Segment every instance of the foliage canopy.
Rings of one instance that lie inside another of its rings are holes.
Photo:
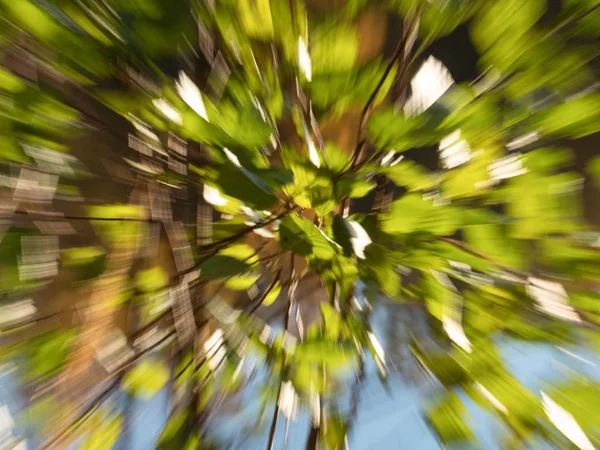
[[[449,446],[477,445],[462,400],[465,394],[506,426],[506,448],[521,448],[537,439],[556,446],[592,447],[600,442],[600,430],[592,419],[599,406],[598,384],[578,376],[539,395],[523,387],[505,367],[495,347],[502,337],[598,348],[600,319],[598,232],[583,216],[583,190],[600,188],[600,156],[590,159],[582,171],[571,142],[600,131],[600,98],[596,73],[600,16],[596,0],[566,0],[558,11],[548,12],[544,0],[351,0],[340,2],[269,0],[172,1],[150,0],[0,0],[0,46],[4,64],[0,71],[0,161],[3,173],[0,195],[0,292],[2,296],[3,360],[16,361],[26,387],[58,385],[31,407],[38,412],[56,409],[62,418],[41,419],[48,445],[84,436],[83,448],[111,448],[126,425],[118,410],[104,402],[118,386],[130,395],[148,399],[167,386],[176,400],[156,448],[219,448],[219,441],[201,426],[221,397],[235,396],[245,383],[247,360],[256,359],[270,375],[261,399],[275,409],[268,440],[271,449],[280,412],[289,420],[300,407],[314,416],[306,447],[341,449],[354,424],[358,402],[352,371],[364,376],[365,359],[374,358],[383,383],[388,383],[388,359],[370,325],[371,307],[385,307],[381,294],[426,316],[428,339],[411,342],[412,357],[437,383],[436,395],[424,414],[440,441]],[[102,175],[120,188],[111,199],[88,195],[99,173],[76,144],[106,119],[117,137],[116,164],[130,174],[125,183],[109,170]],[[459,27],[466,28],[478,56],[478,79],[456,84],[444,66],[430,55],[432,46]],[[58,410],[64,386],[79,385],[99,362],[103,367],[91,410],[75,400]],[[394,47],[370,49],[368,21],[402,23],[400,32],[388,31]],[[320,319],[304,325],[295,319],[296,311],[316,296]],[[286,329],[274,330],[259,311],[280,305]],[[42,306],[55,287],[72,291],[70,305]],[[158,253],[160,234],[166,234],[175,267],[169,267]],[[352,405],[348,413],[338,407],[349,391]]]

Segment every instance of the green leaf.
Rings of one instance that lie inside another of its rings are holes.
[[[312,341],[300,343],[297,346],[294,355],[294,359],[300,363],[308,363],[325,364],[329,369],[336,370],[346,367],[352,361],[354,354],[346,347],[335,342],[328,341]]]
[[[272,38],[274,32],[270,4],[269,0],[238,0],[237,5],[238,13],[244,30],[249,37],[262,40],[268,40]]]
[[[269,306],[275,302],[275,301],[278,297],[281,291],[281,286],[278,280],[275,285],[273,287],[265,297],[262,303],[264,307],[265,306]]]
[[[589,176],[592,177],[593,182],[599,190],[600,188],[600,156],[596,156],[589,161],[586,166],[586,171]]]
[[[226,277],[225,286],[233,290],[245,290],[250,288],[257,281],[260,276],[258,269],[258,256],[255,250],[247,244],[233,244],[223,249],[217,254],[211,257],[202,263],[199,268],[201,275],[213,279],[222,279]]]
[[[300,362],[295,364],[292,373],[291,380],[295,388],[300,392],[304,392],[309,394],[318,393],[322,393],[325,391],[326,381],[323,376],[322,369],[317,364],[302,363]]]
[[[326,73],[339,72],[350,69],[354,66],[359,44],[358,37],[354,29],[346,24],[339,26],[331,26],[325,25],[318,28],[311,34],[310,38],[312,70],[313,75]]]
[[[325,332],[325,336],[333,341],[337,341],[341,330],[342,324],[342,320],[339,313],[330,305],[327,303],[322,302],[320,305],[321,313],[322,314]]]
[[[259,262],[259,258],[256,250],[249,245],[245,244],[232,244],[227,247],[219,251],[219,255],[229,256],[240,260],[251,266],[255,266]]]
[[[531,119],[541,130],[543,133],[558,137],[563,137],[578,138],[598,132],[600,129],[600,95],[597,91],[577,98],[545,109],[534,115]]]
[[[325,443],[324,447],[333,450],[342,450],[345,446],[347,430],[347,425],[344,419],[339,416],[334,416],[328,420],[321,429],[322,439]]]
[[[363,107],[383,76],[388,62],[384,60],[378,60],[367,64],[362,67],[344,72],[315,75],[309,86],[312,102],[316,108],[324,110],[332,109],[335,117],[339,117],[347,110],[356,107]],[[398,68],[394,66],[382,86],[374,102],[375,105],[379,104],[387,95],[393,83]]]
[[[54,331],[42,334],[31,340],[28,345],[28,352],[29,356],[26,374],[27,379],[38,382],[49,378],[60,372],[65,364],[70,353],[70,348],[77,336],[77,331],[73,329]]]
[[[494,265],[485,259],[478,257],[447,242],[442,241],[440,242],[433,243],[427,246],[427,251],[440,256],[445,260],[448,260],[466,264],[470,267],[481,272],[486,273],[494,269]]]
[[[320,259],[328,260],[334,257],[337,245],[332,241],[310,221],[304,217],[292,213],[282,220],[279,227],[279,236],[281,245],[285,250],[290,250],[299,255],[308,256],[313,256]]]
[[[103,44],[109,46],[113,45],[113,41],[109,37],[109,33],[106,34],[89,19],[83,11],[72,4],[64,4],[62,7],[63,12],[68,15],[71,19],[92,37]]]
[[[542,176],[534,171],[511,180],[506,192],[509,201],[507,209],[510,215],[518,219],[510,224],[510,232],[512,237],[523,239],[536,239],[551,233],[569,233],[581,230],[580,219],[581,214],[580,199],[577,192],[581,190],[582,179],[578,174],[569,172],[550,176]]]
[[[235,257],[217,254],[207,260],[200,265],[200,275],[213,279],[229,278],[234,276],[248,273],[252,268],[250,265]]]
[[[453,169],[446,174],[446,179],[443,184],[443,193],[446,198],[455,198],[476,196],[482,194],[488,189],[489,173],[486,161],[477,160],[473,160],[463,166]]]
[[[123,420],[120,415],[113,415],[112,417],[104,418],[100,421],[99,426],[95,427],[88,438],[81,446],[81,450],[109,450],[113,448],[121,434],[122,430],[122,424]]]
[[[380,149],[393,149],[394,151],[401,152],[414,148],[438,144],[442,138],[446,136],[450,130],[440,127],[442,117],[433,112],[433,109],[415,117],[405,118],[401,114],[397,114],[390,108],[372,115],[368,122],[367,133],[368,138],[377,145]]]
[[[350,155],[346,152],[338,148],[334,143],[330,142],[326,142],[323,151],[323,157],[326,164],[329,169],[335,173],[340,173],[345,169],[349,168],[350,164]]]
[[[335,188],[336,198],[341,199],[346,197],[353,198],[362,198],[372,191],[376,185],[374,182],[363,179],[356,176],[345,176],[336,183]]]
[[[0,69],[0,89],[13,93],[17,93],[21,92],[26,89],[26,86],[20,79],[4,69]]]
[[[146,358],[127,373],[123,379],[123,387],[128,390],[131,394],[138,396],[144,399],[150,399],[160,391],[165,386],[169,379],[169,370],[163,362],[154,359]]]
[[[176,440],[182,429],[188,416],[188,411],[182,411],[180,412],[176,412],[169,417],[158,440],[157,449],[162,450],[167,448],[171,448],[172,443]]]
[[[144,209],[141,207],[134,205],[117,204],[111,205],[92,206],[88,207],[88,215],[93,218],[120,219],[143,219],[145,214]]]
[[[353,18],[368,5],[368,0],[349,0],[345,6],[345,10],[349,17]]]
[[[251,208],[258,210],[265,210],[270,208],[276,201],[276,197],[262,180],[259,175],[254,174],[252,169],[239,168],[231,164],[224,164],[212,170],[207,174],[223,194],[241,201]]]
[[[135,280],[137,288],[142,292],[154,292],[165,287],[167,285],[169,278],[165,270],[161,266],[156,266],[149,269],[140,271],[136,275]]]
[[[465,422],[466,409],[456,394],[452,393],[448,393],[427,412],[427,419],[440,439],[445,443],[461,443],[465,444],[474,440],[474,436],[472,432]]]
[[[429,173],[421,166],[411,161],[403,160],[390,167],[383,168],[382,171],[392,182],[398,186],[407,187],[410,191],[427,190],[431,189],[441,182],[441,177]]]
[[[392,234],[405,234],[417,232],[427,232],[438,235],[451,235],[457,228],[459,224],[459,217],[454,208],[450,206],[434,205],[433,202],[426,200],[419,194],[407,194],[392,203],[391,210],[388,214],[382,215],[382,220],[381,227],[384,232]]]
[[[449,34],[458,26],[470,18],[477,7],[475,3],[465,3],[458,0],[441,1],[435,1],[431,2],[427,1],[421,1],[422,9],[419,25],[419,33],[425,42],[431,42],[438,37],[445,36]]]
[[[8,0],[2,0],[2,3],[15,22],[20,25],[35,36],[44,41],[51,41],[63,31],[54,19],[42,9],[35,5],[31,1],[27,0],[14,1]]]
[[[61,253],[61,257],[62,263],[66,266],[72,266],[85,265],[91,263],[105,255],[105,251],[101,248],[96,246],[90,246],[86,247],[79,247],[63,250]]]
[[[493,65],[501,71],[507,71],[512,65],[536,40],[532,30],[534,25],[545,11],[545,2],[541,0],[535,0],[525,3],[514,0],[492,0],[483,4],[473,20],[473,24],[471,28],[471,35],[477,50],[483,54],[483,60],[486,64]],[[507,20],[508,16],[512,20]]]
[[[251,274],[235,276],[225,282],[226,287],[232,290],[243,291],[251,288],[256,282],[260,277],[260,273]]]
[[[464,231],[468,244],[475,250],[513,269],[522,269],[525,265],[523,251],[520,244],[516,241],[507,238],[505,233],[500,225],[490,224],[485,225],[473,225],[465,227]]]
[[[462,386],[470,381],[466,367],[462,366],[452,355],[446,352],[438,351],[432,352],[421,349],[417,344],[411,347],[420,364],[423,364],[428,371],[429,369],[447,390],[454,386]]]
[[[391,257],[390,253],[386,247],[376,244],[372,244],[365,248],[366,261],[360,263],[366,268],[369,275],[376,281],[383,293],[392,298],[397,298],[400,290],[401,282],[400,276],[396,270],[396,265]]]
[[[245,218],[239,216],[231,219],[225,220],[220,220],[213,223],[212,227],[212,238],[216,241],[228,238],[241,232],[248,227],[245,223]]]
[[[581,428],[592,441],[596,440],[600,437],[600,433],[597,426],[596,418],[599,411],[600,399],[600,386],[595,380],[582,376],[575,375],[555,386],[550,390],[551,398],[569,413],[570,413]]]
[[[238,390],[242,382],[243,378],[238,369],[239,361],[228,359],[222,370],[219,375],[220,381],[220,388],[222,392],[226,394],[230,394]]]

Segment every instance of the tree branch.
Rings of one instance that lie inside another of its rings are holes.
[[[595,289],[599,288],[599,283],[595,282],[580,280],[568,280],[550,275],[538,274],[529,274],[525,272],[513,269],[490,257],[473,249],[463,242],[450,238],[444,237],[440,237],[439,240],[450,244],[472,255],[487,261],[518,279],[525,284],[530,284],[529,278],[533,277],[566,285],[576,288]]]
[[[105,391],[103,391],[97,399],[82,413],[78,417],[63,428],[46,442],[41,448],[48,449],[58,442],[63,439],[74,431],[80,423],[86,419],[90,413],[100,406],[102,402],[106,399],[112,390],[118,385],[121,380],[123,373],[145,355],[158,347],[176,333],[172,330],[154,344],[131,358],[120,366],[113,372],[105,377],[99,384],[105,383],[118,376]]]
[[[267,446],[267,450],[273,450],[275,433],[280,409],[279,405],[283,383],[280,382],[273,416],[269,434],[269,438]],[[288,299],[289,303],[285,318],[285,330],[287,331],[289,328],[291,320],[291,314],[293,303],[294,289],[291,285],[289,290]],[[291,259],[290,279],[294,276],[294,255],[290,253]],[[282,381],[283,379],[283,373],[285,369],[286,361],[286,357],[284,356],[281,369]]]
[[[351,171],[358,162],[363,149],[367,142],[364,136],[367,122],[370,116],[376,99],[392,69],[397,60],[402,57],[406,58],[412,46],[411,37],[415,31],[415,27],[418,26],[418,16],[411,21],[407,32],[398,43],[388,64],[381,78],[370,96],[361,113],[357,142],[356,146],[354,150],[351,165]],[[401,80],[404,80],[404,74],[408,72],[410,64],[406,64],[400,69]]]

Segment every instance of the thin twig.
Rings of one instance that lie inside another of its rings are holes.
[[[529,278],[533,277],[567,285],[572,285],[576,288],[597,289],[600,284],[597,282],[590,282],[582,280],[568,280],[550,275],[540,274],[530,274],[509,267],[499,261],[472,248],[463,242],[455,239],[444,237],[440,237],[439,240],[450,244],[472,255],[487,261],[518,279],[525,284],[530,284]]]
[[[268,295],[279,281],[281,273],[281,269],[280,269],[271,283],[260,298],[247,314],[251,315],[259,309]]]
[[[73,432],[84,423],[87,418],[97,409],[101,406],[104,401],[109,397],[112,392],[119,384],[121,380],[121,376],[110,384],[84,411],[80,416],[48,441],[41,447],[44,449],[48,449],[61,440]]]
[[[280,408],[280,400],[283,382],[281,382],[279,386],[274,412],[270,429],[267,450],[273,450],[275,433],[277,425]],[[293,305],[293,299],[294,289],[292,284],[289,290],[288,307],[285,318],[285,330],[287,331],[289,328],[291,320],[291,313]],[[290,253],[291,262],[290,279],[294,276],[294,255]],[[285,369],[286,359],[284,356],[282,363],[281,371],[283,378],[283,373]]]
[[[19,322],[0,329],[0,334],[9,332],[15,330],[19,329],[28,325],[47,320],[55,317],[63,313],[65,311],[61,311],[42,317],[29,319],[25,321]]]
[[[175,331],[171,331],[164,336],[158,341],[149,347],[141,351],[137,354],[121,365],[114,371],[106,376],[100,383],[101,384],[105,383],[118,376],[119,378],[113,381],[113,382],[106,391],[104,391],[96,401],[74,420],[64,427],[44,444],[42,448],[46,449],[49,448],[59,441],[73,432],[78,424],[88,416],[90,412],[96,409],[106,398],[110,392],[120,381],[123,372],[124,372],[133,365],[141,358],[158,347],[175,334]]]
[[[149,218],[116,217],[104,217],[82,216],[63,215],[59,213],[46,213],[34,211],[19,210],[15,210],[13,214],[20,215],[25,215],[29,216],[34,220],[56,221],[65,220],[97,221],[119,221],[132,222],[155,223],[161,222],[160,220]]]
[[[354,150],[351,165],[352,170],[359,160],[363,149],[366,143],[364,136],[366,125],[372,111],[372,109],[379,93],[385,83],[397,60],[402,56],[407,57],[406,53],[411,50],[406,47],[407,41],[413,33],[415,27],[418,23],[418,19],[412,20],[408,31],[403,38],[399,41],[389,62],[383,74],[375,88],[371,94],[361,113],[357,142],[357,144]],[[401,74],[408,73],[408,66],[401,68]]]

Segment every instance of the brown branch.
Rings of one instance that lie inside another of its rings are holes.
[[[30,217],[34,220],[59,221],[60,220],[73,220],[96,221],[123,221],[132,222],[155,223],[162,221],[150,218],[110,217],[77,216],[67,215],[63,215],[59,213],[44,213],[33,211],[19,210],[15,210],[13,214],[20,215],[26,215]]]
[[[63,313],[63,311],[59,311],[59,312],[48,315],[42,317],[29,319],[25,321],[19,322],[8,326],[4,328],[0,329],[0,334],[10,332],[35,323],[44,321],[55,317]]]
[[[44,449],[48,449],[66,437],[73,432],[84,423],[87,418],[97,409],[101,406],[103,402],[107,399],[115,388],[118,387],[122,377],[120,376],[110,384],[80,415],[80,416],[48,441],[41,447]]]
[[[274,446],[274,438],[277,425],[280,408],[279,404],[282,388],[282,382],[280,382],[273,416],[269,434],[269,438],[267,446],[267,450],[273,450]],[[293,293],[290,287],[288,302],[288,307],[285,318],[285,330],[289,330],[291,319],[291,313],[293,305]],[[290,279],[294,276],[294,255],[290,254],[291,269],[290,272]],[[286,363],[286,357],[284,356],[281,369],[282,375],[282,379]]]
[[[283,218],[293,211],[294,211],[300,207],[296,205],[291,206],[289,204],[282,212],[272,217],[268,220],[248,227],[233,235],[205,246],[200,246],[198,250],[211,250],[209,254],[206,255],[191,268],[177,274],[176,277],[190,273],[198,269],[201,264],[214,255],[220,250],[224,248],[228,245],[242,238],[249,233],[257,229],[262,228],[274,222]]]
[[[410,40],[418,23],[418,18],[414,18],[410,24],[408,30],[403,37],[398,43],[388,64],[383,74],[375,88],[371,94],[361,113],[357,142],[353,155],[351,165],[352,170],[358,162],[363,149],[367,141],[364,136],[367,122],[370,117],[375,101],[393,68],[394,64],[402,57],[406,58],[407,54],[412,46]],[[405,64],[402,68],[400,74],[400,78],[404,84],[405,75],[408,71],[410,64]]]
[[[550,275],[540,274],[531,274],[511,268],[491,257],[475,250],[463,242],[455,239],[444,237],[438,237],[440,241],[448,243],[472,255],[482,259],[492,264],[517,278],[522,282],[526,284],[530,284],[529,279],[530,276],[570,286],[575,288],[596,289],[599,287],[599,283],[595,282],[580,280],[568,280]]]
[[[41,448],[48,449],[75,431],[78,425],[106,399],[114,387],[118,385],[121,380],[123,373],[145,355],[158,347],[176,333],[172,330],[155,343],[146,349],[142,350],[120,366],[114,371],[106,376],[99,384],[105,383],[118,376],[104,392],[81,414],[74,420],[64,427],[46,442]]]
[[[251,309],[248,313],[248,315],[251,315],[259,309],[262,305],[262,304],[268,295],[273,289],[277,283],[280,279],[281,273],[281,268],[276,275],[274,279],[257,302]]]

